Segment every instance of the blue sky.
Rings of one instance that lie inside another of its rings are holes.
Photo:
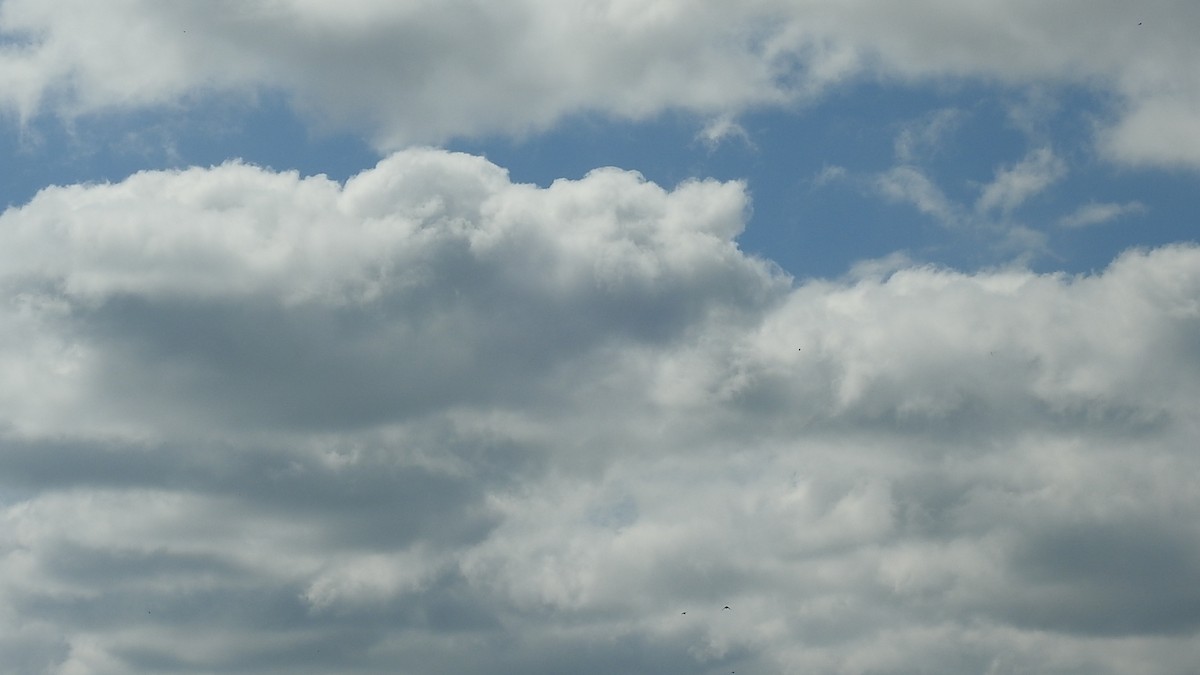
[[[579,113],[538,134],[446,139],[445,148],[484,155],[509,171],[514,181],[547,185],[557,178],[579,178],[596,167],[612,166],[633,170],[666,187],[695,177],[746,181],[754,209],[739,243],[749,253],[771,259],[797,278],[842,276],[857,262],[903,252],[915,261],[967,270],[1016,264],[1044,272],[1086,273],[1100,270],[1125,249],[1194,241],[1194,223],[1187,218],[1195,172],[1177,167],[1125,167],[1097,156],[1094,146],[1095,125],[1115,112],[1104,94],[1079,87],[1028,90],[969,82],[911,87],[874,83],[851,84],[802,105],[750,109],[737,119],[738,131],[716,141],[704,138],[705,117],[675,110],[636,123],[597,113]],[[118,181],[139,170],[215,165],[232,158],[283,171],[345,179],[376,164],[382,153],[346,129],[314,128],[279,95],[267,93],[245,100],[199,101],[172,109],[100,114],[70,121],[40,116],[23,129],[10,127],[3,146],[16,175],[5,183],[4,202],[19,205],[48,184]],[[892,167],[914,161],[950,199],[969,206],[997,173],[1040,147],[1050,148],[1063,162],[1063,176],[1015,209],[1010,219],[1041,235],[1041,242],[1014,245],[1005,243],[1005,227],[954,227],[880,192],[871,182]],[[899,138],[940,118],[949,123],[912,158],[897,157]],[[1088,204],[1134,205],[1103,222],[1069,226],[1062,222]],[[1022,107],[1040,106],[1036,132],[1014,119]]]
[[[1200,427],[1200,269],[1195,190],[1200,162],[1200,10],[1193,2],[786,0],[540,0],[412,2],[0,0],[0,601],[0,672],[105,675],[136,673],[616,673],[1191,673],[1200,658]]]
[[[907,87],[869,83],[852,84],[803,105],[753,109],[738,118],[739,131],[718,141],[703,138],[706,119],[693,113],[669,112],[635,123],[596,113],[580,113],[539,134],[446,139],[446,148],[484,155],[509,171],[515,181],[547,185],[557,178],[579,178],[596,167],[613,166],[637,171],[664,187],[704,177],[746,181],[754,209],[738,244],[748,252],[773,260],[797,278],[838,277],[859,261],[901,252],[916,261],[967,270],[1015,264],[1043,272],[1085,273],[1100,270],[1125,249],[1194,241],[1194,224],[1187,218],[1195,172],[1177,167],[1124,168],[1096,155],[1093,128],[1113,111],[1105,96],[1079,87],[1031,91],[966,82],[952,85]],[[4,202],[18,206],[47,184],[118,181],[139,170],[215,165],[234,157],[266,167],[343,180],[374,165],[382,155],[361,137],[345,129],[313,128],[280,95],[264,94],[249,100],[199,101],[183,108],[100,114],[68,122],[52,117],[35,118],[25,129],[9,128],[4,148],[15,174],[5,183]],[[951,199],[968,206],[997,174],[1039,147],[1049,147],[1063,162],[1063,175],[1011,213],[1009,219],[1041,235],[1040,242],[1005,243],[1005,227],[951,226],[879,191],[872,181],[892,167],[914,161]],[[950,123],[913,158],[897,157],[899,138],[940,118]],[[1094,204],[1132,205],[1101,222],[1070,226],[1062,223],[1081,209]],[[1043,108],[1037,132],[1022,128],[1013,117],[1033,99]]]

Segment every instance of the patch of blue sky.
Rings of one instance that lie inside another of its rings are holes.
[[[713,145],[700,136],[706,120],[690,114],[667,114],[648,121],[631,122],[578,115],[548,132],[519,139],[502,138],[452,143],[452,148],[483,155],[509,170],[513,180],[546,185],[558,178],[579,178],[596,167],[611,166],[638,171],[647,179],[668,188],[689,179],[745,180],[753,202],[749,224],[738,240],[744,250],[771,259],[797,277],[838,275],[845,271],[848,259],[886,255],[910,239],[909,226],[920,226],[904,215],[887,227],[881,226],[889,210],[875,197],[864,199],[860,190],[831,183],[821,175],[834,161],[867,166],[879,147],[890,154],[890,140],[882,124],[839,123],[830,105],[819,105],[799,111],[770,110],[747,114],[737,121],[745,133],[731,135]]]
[[[138,171],[216,165],[234,159],[280,171],[296,170],[303,175],[324,174],[340,182],[374,165],[380,157],[360,136],[349,132],[320,132],[294,112],[283,95],[258,92],[252,101],[230,96],[201,99],[171,107],[87,115],[66,122],[51,116],[38,116],[21,131],[9,126],[10,133],[0,135],[0,152],[11,168],[7,180],[0,184],[0,203],[10,206],[23,204],[46,185],[119,181]]]
[[[907,85],[866,82],[840,88],[798,109],[765,109],[741,115],[733,131],[714,144],[701,135],[706,119],[677,111],[634,123],[581,113],[546,131],[521,137],[451,141],[449,148],[483,155],[508,170],[515,181],[546,185],[558,178],[577,178],[602,165],[634,170],[668,188],[690,178],[745,179],[752,198],[752,214],[739,243],[745,251],[770,259],[798,278],[842,276],[859,260],[881,258],[900,251],[912,260],[969,270],[1019,262],[1040,271],[1084,272],[1101,269],[1123,250],[1197,239],[1192,172],[1120,168],[1094,153],[1094,136],[1112,104],[1104,96],[1079,88],[1008,89],[988,83]],[[32,120],[23,132],[2,134],[0,150],[10,168],[0,187],[0,204],[23,204],[45,185],[117,181],[139,170],[215,165],[233,158],[268,167],[343,180],[374,165],[380,157],[354,132],[323,132],[295,113],[283,95],[259,92],[252,101],[233,97],[200,99],[171,108],[90,115],[67,122],[44,116]],[[1008,208],[980,209],[979,200],[988,183],[1044,147],[1062,164],[1059,174]],[[920,175],[948,208],[939,215],[880,189],[881,178],[898,167]],[[1070,217],[1089,206],[1109,208],[1108,219],[1087,223]]]
[[[910,86],[861,82],[796,110],[771,109],[749,113],[738,119],[742,133],[731,134],[715,146],[699,137],[705,120],[677,113],[637,123],[580,116],[546,133],[523,138],[460,142],[453,147],[486,156],[510,170],[514,180],[546,184],[558,177],[576,178],[595,167],[611,165],[634,170],[667,187],[689,178],[744,179],[753,198],[753,214],[739,242],[746,251],[771,259],[798,278],[839,276],[857,261],[903,253],[913,260],[969,270],[1018,263],[1040,271],[1085,272],[1102,268],[1126,248],[1195,240],[1194,220],[1181,205],[1191,202],[1190,174],[1120,168],[1094,153],[1096,130],[1110,112],[1110,99],[1082,88],[1010,89],[986,83]],[[988,185],[1041,151],[1048,151],[1052,168],[1044,187],[995,205],[980,201]],[[947,206],[946,214],[930,214],[879,189],[882,175],[903,166],[923,176]],[[1076,211],[1097,204],[1126,206],[1108,221],[1073,227],[1062,224]]]

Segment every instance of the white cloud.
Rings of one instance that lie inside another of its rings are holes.
[[[1196,168],[1200,149],[1200,117],[1195,99],[1200,99],[1200,95],[1184,98],[1168,95],[1155,96],[1134,102],[1129,111],[1112,127],[1102,130],[1099,137],[1100,147],[1112,156],[1128,164],[1140,166],[1160,166]]]
[[[1023,159],[1013,165],[997,167],[993,181],[977,187],[980,193],[973,206],[950,197],[922,166],[902,162],[872,177],[871,188],[889,200],[910,204],[945,227],[959,229],[984,238],[989,246],[1024,261],[1048,252],[1046,235],[1039,230],[1012,219],[1012,213],[1029,199],[1063,178],[1067,172],[1066,164],[1048,148],[1039,148],[1029,152]],[[945,125],[952,123],[953,115],[935,116],[933,123],[913,125],[901,130],[895,142],[898,159],[912,158],[920,154],[927,147],[934,150]]]
[[[715,148],[725,141],[732,139],[740,140],[748,145],[753,146],[748,132],[729,115],[722,115],[708,122],[697,135],[698,139],[711,149]]]
[[[768,55],[769,40],[757,40],[759,11],[743,17],[709,1],[700,5],[525,1],[496,5],[456,2],[399,5],[366,0],[332,9],[298,0],[264,5],[189,3],[167,6],[135,0],[101,11],[85,3],[48,4],[6,1],[2,25],[10,32],[33,38],[7,54],[1,71],[26,84],[9,101],[28,116],[42,103],[73,113],[111,106],[151,105],[180,98],[201,89],[282,88],[320,121],[365,129],[384,148],[460,135],[536,130],[574,112],[594,109],[638,119],[672,106],[715,114],[783,97],[777,73],[786,54]]]
[[[896,159],[903,164],[917,163],[924,155],[937,152],[945,142],[945,138],[960,125],[965,113],[959,109],[948,108],[939,110],[927,115],[922,119],[904,126],[897,135],[894,144]]]
[[[1192,74],[1200,52],[1193,37],[1200,27],[1200,15],[1188,1],[1168,0],[1140,3],[1137,9],[1078,0],[1053,4],[991,0],[951,3],[930,0],[902,5],[883,1],[756,2],[580,0],[573,2],[523,0],[497,5],[459,1],[417,4],[362,0],[330,7],[300,0],[260,4],[125,0],[100,7],[80,0],[7,0],[0,11],[0,29],[11,37],[0,54],[0,87],[7,107],[26,117],[47,109],[66,114],[179,102],[202,92],[282,91],[320,122],[365,130],[382,149],[443,140],[453,136],[529,132],[585,110],[637,120],[673,108],[719,119],[754,107],[803,100],[860,75],[913,81],[971,77],[1040,86],[1070,83],[1117,94],[1125,110],[1101,136],[1103,148],[1123,162],[1196,166],[1200,158],[1195,142],[1200,87]]]
[[[920,168],[910,165],[899,165],[875,177],[875,186],[884,196],[892,200],[910,203],[923,213],[933,217],[943,224],[952,225],[960,221],[962,217],[960,210]]]
[[[1142,203],[1134,201],[1121,204],[1108,202],[1101,203],[1090,202],[1081,206],[1071,213],[1060,218],[1058,222],[1060,226],[1071,228],[1080,228],[1108,222],[1128,214],[1144,213],[1147,209]]]
[[[0,659],[35,672],[381,672],[403,662],[411,672],[917,672],[1184,672],[1196,659],[1200,583],[1195,402],[1200,395],[1200,248],[1183,245],[1125,254],[1097,276],[1040,275],[1017,269],[970,274],[885,260],[845,280],[794,284],[736,248],[747,201],[742,184],[692,181],[669,190],[612,168],[542,188],[512,183],[503,170],[477,157],[411,149],[342,184],[237,164],[134,176],[117,184],[52,188],[0,217],[0,412]]]
[[[509,395],[499,381],[489,382],[488,371],[507,377],[556,367],[556,351],[588,352],[616,333],[651,341],[665,339],[702,318],[711,307],[689,296],[699,290],[725,298],[730,307],[762,302],[767,288],[785,283],[768,264],[743,257],[730,239],[742,229],[746,197],[741,183],[686,182],[670,193],[630,172],[599,169],[580,181],[559,180],[546,189],[511,184],[503,170],[478,157],[417,149],[392,156],[344,185],[232,163],[212,169],[140,173],[119,184],[45,189],[29,204],[0,216],[7,235],[0,270],[21,302],[16,315],[31,332],[51,321],[69,325],[85,310],[97,332],[90,340],[51,341],[39,353],[61,373],[63,386],[47,394],[47,410],[57,410],[77,387],[123,392],[101,407],[81,398],[76,423],[95,416],[109,424],[146,406],[168,405],[162,390],[190,381],[187,409],[201,396],[237,411],[257,400],[284,416],[396,415],[451,399]],[[36,412],[37,398],[15,393],[13,401],[29,413],[13,424],[62,423]],[[457,371],[463,390],[413,386],[427,377],[444,380],[447,368]],[[138,362],[148,357],[178,362],[166,372]],[[398,396],[408,402],[370,403],[378,395]],[[541,340],[530,340],[525,325],[541,325]],[[357,377],[372,372],[373,386],[365,390]],[[24,358],[7,367],[24,374]],[[396,358],[389,356],[394,345],[406,345]]]
[[[843,166],[826,164],[821,169],[809,182],[815,187],[823,187],[846,179],[849,174],[848,170]]]
[[[1008,213],[1064,177],[1067,172],[1066,164],[1049,148],[1044,147],[1031,151],[1028,155],[1015,165],[998,170],[992,182],[984,186],[975,208],[980,211],[989,211],[997,209]]]

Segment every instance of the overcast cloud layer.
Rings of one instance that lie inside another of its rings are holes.
[[[448,675],[773,674],[1194,674],[1200,654],[1200,247],[1195,240],[1128,250],[1087,274],[1033,273],[1020,262],[1093,240],[1167,242],[1196,218],[1186,199],[1148,183],[1187,180],[1200,164],[1200,5],[1191,1],[838,0],[184,1],[0,0],[0,101],[16,156],[52,164],[36,137],[52,124],[120,117],[136,137],[141,114],[284,99],[315,131],[339,129],[370,140],[380,160],[343,181],[228,158],[213,166],[120,173],[100,164],[74,175],[118,176],[109,182],[42,181],[0,215],[0,674],[303,673]],[[656,184],[628,166],[528,184],[483,157],[420,145],[464,138],[531,137],[594,117],[650,122],[681,111],[701,152],[742,148],[747,166],[782,155],[740,124],[755,110],[803,111],[867,81],[898,88],[977,86],[1016,93],[990,110],[963,97],[821,127],[848,139],[857,123],[883,150],[837,152],[810,175],[778,162],[741,179]],[[751,214],[784,241],[796,203],[841,189],[853,199],[825,230],[808,221],[807,242],[872,232],[896,248],[829,278],[799,278],[738,246]],[[966,270],[918,264],[902,233],[930,225],[929,251],[957,236],[1014,263]],[[997,109],[987,150],[972,164],[949,139]],[[904,211],[921,224],[857,226],[848,221]],[[1056,119],[1047,109],[1086,98],[1085,108]],[[769,186],[788,199],[756,211]]]
[[[542,188],[511,183],[502,169],[469,155],[409,149],[342,184],[242,165],[138,174],[118,184],[51,188],[0,217],[4,342],[0,347],[1,493],[0,657],[9,672],[718,673],[1186,673],[1200,658],[1200,510],[1195,403],[1200,394],[1200,252],[1192,245],[1129,253],[1090,277],[867,266],[843,280],[796,284],[734,245],[747,209],[743,185],[699,180],[667,190],[614,168]]]
[[[206,94],[250,95],[257,90],[283,91],[318,122],[364,130],[384,149],[466,135],[536,131],[568,115],[593,112],[640,120],[665,110],[689,110],[712,119],[711,133],[726,133],[730,117],[752,107],[806,100],[841,83],[874,78],[897,81],[953,81],[961,78],[1014,84],[1046,83],[1081,86],[1114,98],[1111,112],[1096,121],[1096,143],[1111,157],[1123,163],[1195,167],[1200,164],[1200,42],[1200,7],[1189,0],[1150,0],[1138,3],[1072,0],[1051,3],[1005,0],[891,2],[887,0],[755,0],[733,3],[716,0],[512,0],[507,2],[351,0],[335,4],[298,0],[271,2],[192,2],[56,0],[6,0],[0,4],[0,32],[9,39],[0,52],[0,102],[26,119],[44,109],[66,115],[178,103]]]

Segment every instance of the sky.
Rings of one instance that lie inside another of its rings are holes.
[[[1190,0],[910,0],[404,0],[0,0],[0,673],[65,675],[310,673],[446,675],[775,674],[859,675],[1193,673],[1200,655],[1200,266],[1196,195],[1200,169],[1200,5]]]

